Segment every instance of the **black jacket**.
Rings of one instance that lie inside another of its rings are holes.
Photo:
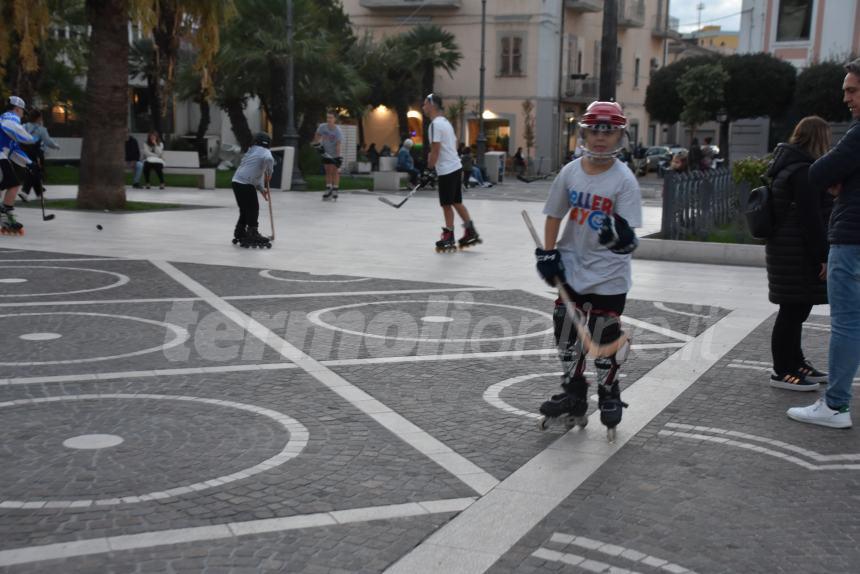
[[[778,144],[766,175],[772,178],[771,188],[773,214],[776,226],[766,245],[766,260],[770,301],[777,304],[827,304],[826,283],[818,278],[822,263],[827,262],[828,246],[826,236],[826,227],[831,205],[830,196],[825,193],[814,191],[808,180],[809,167],[814,159],[801,149],[791,144]]]
[[[810,183],[815,191],[823,191],[836,184],[842,184],[841,193],[835,201],[829,227],[828,236],[830,244],[860,244],[860,121],[854,121],[846,134],[831,151],[815,161],[809,171]]]
[[[137,140],[130,136],[125,143],[125,162],[135,162],[140,160],[140,149]]]

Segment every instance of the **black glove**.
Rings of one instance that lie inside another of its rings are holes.
[[[547,250],[536,248],[535,253],[537,264],[537,270],[542,279],[554,288],[558,282],[563,283],[566,281],[565,274],[565,270],[560,253],[557,249]]]
[[[325,154],[324,148],[322,142],[317,142],[319,143],[315,143],[311,144],[311,147],[317,151],[321,155]]]
[[[435,170],[426,169],[419,175],[419,183],[422,188],[427,187],[431,187],[435,186],[437,176]]]
[[[628,254],[633,252],[638,246],[638,239],[626,220],[618,214],[612,214],[604,217],[598,237],[600,244],[605,246],[614,253],[621,254]]]
[[[342,166],[343,158],[340,156],[338,156],[334,158],[334,164],[339,168]]]

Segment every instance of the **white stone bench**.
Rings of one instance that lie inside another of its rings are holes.
[[[379,172],[391,172],[396,171],[397,158],[393,156],[379,157]]]
[[[372,173],[374,191],[400,191],[403,180],[408,181],[408,173],[392,171],[378,171]]]
[[[164,151],[162,156],[165,163],[164,174],[190,174],[197,175],[199,189],[214,189],[216,180],[215,168],[201,168],[199,164],[199,157],[197,151]]]

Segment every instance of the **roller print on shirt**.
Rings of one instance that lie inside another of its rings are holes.
[[[595,231],[599,231],[606,215],[613,213],[613,202],[610,198],[599,195],[586,192],[579,192],[573,189],[568,189],[568,194],[569,202],[571,207],[569,218],[572,222],[581,225],[587,225]]]

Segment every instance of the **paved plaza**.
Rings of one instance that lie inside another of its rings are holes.
[[[41,222],[37,210],[19,210],[28,235],[0,241],[0,313],[4,321],[0,376],[0,573],[305,572],[477,573],[481,572],[732,573],[856,573],[860,567],[860,443],[856,429],[839,431],[801,425],[785,418],[787,407],[813,402],[818,393],[793,393],[767,387],[774,308],[767,301],[765,270],[637,260],[624,320],[635,346],[621,373],[622,397],[629,403],[615,443],[608,442],[593,403],[587,428],[537,430],[537,406],[557,389],[560,371],[550,331],[553,294],[537,277],[521,209],[540,219],[541,188],[512,185],[465,197],[484,243],[465,253],[435,254],[440,212],[432,195],[417,195],[397,211],[382,204],[373,193],[344,193],[336,204],[323,204],[318,193],[275,194],[276,238],[272,250],[246,250],[230,245],[235,210],[230,190],[135,191],[129,198],[188,204],[195,209],[127,214],[58,211],[55,221]],[[803,346],[813,363],[825,367],[829,332],[828,308],[820,306],[806,324]],[[645,206],[645,231],[659,229],[659,207]],[[54,197],[72,196],[74,189],[57,187]]]

